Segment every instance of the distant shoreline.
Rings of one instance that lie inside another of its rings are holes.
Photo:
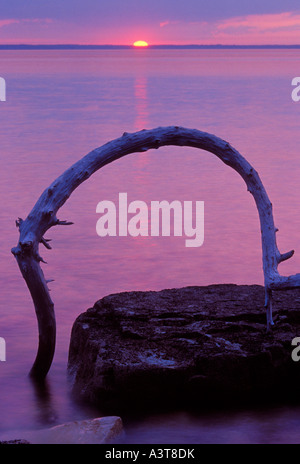
[[[0,50],[113,50],[134,49],[138,48],[131,45],[91,45],[69,44],[53,44],[49,45],[43,44],[34,45],[28,44],[0,44]],[[198,45],[194,44],[186,45],[173,45],[164,44],[160,45],[150,45],[146,47],[142,47],[142,49],[196,49],[211,50],[213,49],[217,50],[240,49],[244,50],[253,49],[255,50],[260,49],[300,49],[300,44],[290,45],[218,45]]]

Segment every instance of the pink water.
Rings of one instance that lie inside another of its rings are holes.
[[[48,381],[50,395],[45,400],[33,390],[27,375],[35,356],[37,341],[36,321],[30,297],[10,250],[18,241],[15,218],[25,218],[44,189],[69,166],[91,150],[127,132],[160,126],[178,125],[210,132],[229,141],[258,171],[273,204],[279,247],[282,253],[295,248],[295,257],[280,266],[283,275],[300,271],[299,179],[300,105],[291,100],[291,79],[299,74],[299,50],[104,50],[94,51],[0,51],[0,75],[6,79],[8,101],[0,103],[1,192],[0,253],[1,260],[0,335],[6,339],[7,361],[0,363],[0,433],[25,428],[33,428],[94,415],[94,411],[77,406],[69,396],[66,369],[70,333],[74,319],[104,295],[129,290],[148,290],[217,283],[263,284],[259,222],[255,205],[242,179],[213,155],[196,149],[171,147],[128,156],[105,167],[76,190],[61,211],[59,217],[74,222],[74,226],[49,230],[48,237],[53,239],[53,251],[40,250],[48,264],[43,267],[47,278],[56,279],[51,285],[51,294],[55,303],[58,331],[57,351]],[[182,237],[98,237],[96,233],[96,204],[103,199],[117,202],[119,192],[127,192],[129,201],[142,200],[149,204],[153,200],[197,200],[205,202],[205,237],[201,248],[186,248]],[[190,418],[175,421],[178,433],[190,420],[191,436],[199,430],[199,424]],[[173,419],[161,419],[167,434]],[[155,421],[147,422],[151,441],[151,427]],[[257,420],[263,428],[263,414]],[[203,428],[201,437],[209,439]]]

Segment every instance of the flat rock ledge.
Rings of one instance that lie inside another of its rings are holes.
[[[32,431],[23,432],[24,438],[20,440],[11,439],[6,441],[0,441],[0,444],[86,444],[112,444],[120,440],[124,433],[122,419],[119,417],[110,416],[112,417],[103,417],[83,420],[79,421],[69,422],[55,426],[51,428]]]
[[[266,316],[264,308],[264,287],[257,285],[241,285],[226,284],[201,287],[190,287],[158,291],[128,292],[106,296],[77,318],[73,326],[70,343],[68,369],[74,394],[78,397],[86,400],[103,409],[120,408],[132,411],[162,406],[176,408],[186,407],[201,408],[275,402],[282,404],[299,401],[300,363],[293,361],[291,355],[294,348],[291,343],[294,338],[300,335],[300,290],[293,290],[274,293],[274,327],[271,333],[266,334]]]

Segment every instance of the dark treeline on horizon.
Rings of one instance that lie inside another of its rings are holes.
[[[52,44],[48,45],[44,44],[35,45],[27,44],[0,44],[0,50],[101,50],[105,49],[109,50],[118,49],[134,49],[138,48],[149,49],[300,49],[300,44],[288,45],[233,45],[224,45],[220,44],[216,45],[199,45],[195,44],[185,45],[170,45],[166,44],[156,45],[149,45],[146,47],[136,47],[132,45],[91,45],[69,44]]]

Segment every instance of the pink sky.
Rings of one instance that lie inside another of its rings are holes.
[[[300,44],[300,12],[288,11],[280,13],[256,14],[238,16],[233,16],[223,19],[217,19],[211,18],[207,20],[195,18],[195,20],[162,18],[161,21],[151,21],[138,25],[122,21],[114,27],[109,21],[98,28],[95,24],[79,23],[75,26],[66,18],[62,19],[45,17],[23,18],[17,18],[11,17],[0,19],[0,43],[41,43],[48,44],[55,43],[110,44],[131,44],[137,40],[144,40],[151,44],[280,44]]]
[[[166,31],[160,38],[164,42],[167,38],[167,31],[172,39],[172,43],[176,43],[176,36],[184,37],[183,43],[221,44],[293,44],[300,43],[300,13],[287,12],[276,14],[254,15],[239,16],[217,21],[193,21],[189,22],[179,21],[163,21],[159,26]]]

